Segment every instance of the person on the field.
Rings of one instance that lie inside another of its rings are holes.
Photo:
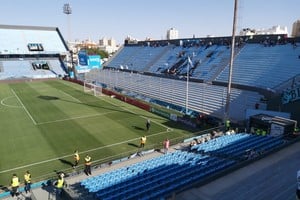
[[[87,175],[92,175],[91,170],[91,165],[92,161],[90,155],[89,157],[88,153],[84,159],[85,159],[85,167],[84,171],[86,174]]]
[[[25,175],[24,173],[24,182],[25,186],[24,189],[26,193],[26,194],[31,191],[31,175],[29,171],[26,171]]]
[[[12,190],[11,191],[11,195],[12,197],[20,195],[19,194],[18,190],[20,183],[20,181],[17,175],[15,174],[13,174],[13,176],[11,180],[11,186]]]
[[[150,119],[147,119],[146,124],[146,130],[149,131],[150,127],[151,123],[150,125]]]
[[[146,144],[146,140],[147,140],[146,136],[143,136],[141,137],[140,148],[144,148],[145,144]]]
[[[76,169],[74,168],[78,165],[80,158],[78,151],[79,150],[75,150],[74,155],[74,163],[73,168]]]

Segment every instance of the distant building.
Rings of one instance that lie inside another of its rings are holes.
[[[292,28],[292,32],[291,36],[294,37],[300,37],[300,20],[298,20],[294,22]]]
[[[178,39],[179,37],[178,29],[177,31],[175,28],[170,28],[172,29],[167,30],[167,34],[166,38],[167,40]]]
[[[116,42],[117,41],[112,38],[108,39],[105,37],[103,37],[103,38],[99,40],[99,48],[104,51],[108,52],[109,54],[113,53],[117,51],[119,47],[116,43]]]
[[[125,39],[125,44],[137,44],[139,40],[135,38],[131,37],[133,36],[128,35]]]
[[[245,28],[240,31],[240,35],[242,36],[249,35],[269,35],[276,34],[274,35],[279,34],[286,34],[287,36],[288,32],[286,25],[285,27],[282,27],[278,25],[276,26],[274,26],[268,29],[257,29]]]

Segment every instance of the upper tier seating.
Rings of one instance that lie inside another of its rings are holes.
[[[105,66],[122,69],[132,70],[142,72],[148,72],[158,74],[171,74],[174,76],[186,76],[188,67],[190,77],[193,78],[211,82],[211,81],[228,82],[230,50],[227,45],[222,45],[218,44],[193,46],[189,47],[177,46],[171,44],[167,46],[150,47],[148,46],[124,46],[120,52],[116,55],[112,61],[108,62]],[[233,70],[232,83],[242,85],[251,86],[267,89],[272,89],[299,74],[300,70],[299,66],[300,44],[293,45],[289,44],[266,45],[260,44],[244,43],[243,45],[236,47],[234,59]],[[188,57],[192,60],[192,66],[188,62]]]
[[[28,44],[32,43],[35,44],[42,44],[43,49],[43,53],[53,53],[51,54],[57,53],[66,52],[67,50],[58,34],[56,30],[30,30],[4,29],[0,29],[1,40],[0,41],[0,54],[37,54],[42,52],[38,51],[30,51],[28,48]]]
[[[236,57],[234,61],[233,69],[232,82],[233,83],[244,85],[255,86],[261,88],[274,88],[278,85],[292,78],[296,75],[300,74],[300,68],[298,67],[300,64],[300,60],[298,56],[300,55],[300,43],[297,48],[290,44],[269,46],[265,46],[261,44],[246,44],[244,47]],[[228,65],[216,79],[218,81],[227,82],[228,78],[229,68]]]

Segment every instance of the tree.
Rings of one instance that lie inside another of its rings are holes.
[[[100,55],[102,59],[104,58],[108,58],[109,54],[105,51],[101,50],[98,48],[89,48],[87,49],[86,50],[88,55]]]

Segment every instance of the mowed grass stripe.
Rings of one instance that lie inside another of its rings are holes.
[[[183,135],[182,130],[169,133],[165,131],[168,126],[169,120],[157,116],[117,100],[106,97],[97,98],[90,94],[83,92],[83,88],[79,85],[60,81],[27,82],[23,83],[9,84],[9,87],[1,92],[0,97],[5,98],[12,95],[10,89],[13,89],[38,124],[46,122],[45,124],[35,125],[29,120],[24,110],[6,107],[0,108],[0,117],[6,125],[0,127],[2,135],[0,142],[0,152],[1,156],[0,167],[0,171],[16,168],[22,166],[27,166],[27,170],[31,170],[35,177],[42,176],[49,173],[70,167],[69,163],[73,163],[73,158],[72,154],[76,148],[81,152],[85,152],[95,148],[96,150],[89,152],[94,160],[106,160],[117,155],[121,155],[125,152],[131,152],[136,150],[139,143],[139,138],[145,134],[149,137],[147,144],[150,146],[157,143],[161,144],[161,140],[166,135],[170,135],[170,139]],[[0,174],[0,183],[7,183],[12,173],[23,173],[26,167]],[[151,118],[152,123],[150,132],[145,132],[145,118]],[[43,161],[54,159],[51,163]],[[43,162],[38,165],[30,165],[33,163],[39,163]],[[54,160],[60,158],[62,160]]]
[[[59,99],[57,90],[49,87],[45,89],[46,88],[41,89],[40,87],[36,87],[36,85],[43,86],[43,82],[36,82],[30,84],[28,83],[12,85],[13,89],[18,96],[22,101],[24,105],[29,111],[37,123],[52,120],[63,118],[69,118],[69,116],[63,112],[63,106],[67,107],[67,103],[58,102]]]
[[[23,89],[27,92],[21,92],[17,95],[23,98],[24,103],[23,103],[30,112],[33,117],[38,124],[43,123],[50,121],[62,120],[81,117],[83,115],[96,115],[103,112],[108,112],[108,109],[103,107],[102,108],[97,104],[88,104],[84,102],[81,103],[79,99],[63,91],[48,85],[48,89],[44,86],[40,86],[46,83],[40,82],[37,87],[35,84],[31,84],[31,86]]]
[[[41,122],[36,125],[39,125],[54,123],[61,122],[72,120],[76,120],[81,119],[94,117],[103,115],[108,114],[116,111],[110,111],[112,112],[102,113],[97,114],[85,115],[77,117],[73,117],[64,119],[55,120],[53,121]]]

